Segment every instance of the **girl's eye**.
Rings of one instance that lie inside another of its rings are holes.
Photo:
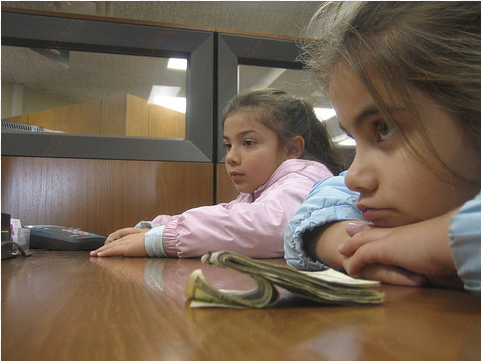
[[[377,134],[378,134],[381,141],[384,141],[388,139],[393,136],[396,132],[397,131],[393,128],[389,127],[389,126],[386,122],[382,121],[377,121],[374,123],[374,127],[376,130]]]
[[[232,146],[231,144],[225,143],[223,144],[225,145],[223,145],[226,150],[230,150]]]
[[[244,143],[244,145],[249,147],[250,146],[254,145],[255,142],[251,140],[245,140]]]

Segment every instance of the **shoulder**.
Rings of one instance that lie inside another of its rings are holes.
[[[319,180],[315,182],[309,195],[313,197],[342,198],[352,197],[357,199],[359,193],[349,190],[345,184],[345,178],[346,170],[339,175],[326,178]]]
[[[361,214],[355,205],[359,195],[359,193],[350,191],[344,184],[344,173],[339,176],[332,177],[316,182],[292,218],[289,226],[295,228],[300,228],[302,233],[306,229],[315,226],[319,226],[331,222],[356,219],[362,220]]]
[[[271,177],[258,191],[262,192],[268,189],[284,188],[288,187],[293,188],[292,191],[302,188],[302,192],[305,192],[304,197],[309,192],[315,182],[328,177],[332,177],[332,173],[322,164],[317,162],[297,159],[292,159],[283,162],[277,169]]]
[[[297,176],[306,177],[316,181],[322,179],[333,176],[333,175],[325,165],[319,162],[301,159],[290,159],[285,161],[281,164],[273,175],[273,178],[280,178],[286,176]]]

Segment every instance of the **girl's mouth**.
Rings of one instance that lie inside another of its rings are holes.
[[[242,177],[243,175],[243,174],[235,172],[230,172],[230,176],[232,180],[236,180]]]
[[[370,222],[376,223],[377,220],[386,219],[388,219],[390,214],[392,215],[391,213],[392,209],[388,208],[372,208],[365,206],[361,204],[357,204],[357,208],[361,211],[363,219]]]

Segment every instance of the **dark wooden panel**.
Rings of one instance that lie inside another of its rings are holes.
[[[141,220],[150,220],[158,214],[177,214],[193,207],[212,204],[213,185],[212,164],[173,162],[110,160],[18,157],[2,156],[2,212],[10,213],[14,218],[20,218],[24,224],[53,224],[78,227],[99,234],[108,234],[116,229],[134,225]]]

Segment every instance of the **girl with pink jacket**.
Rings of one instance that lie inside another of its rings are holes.
[[[223,114],[224,144],[226,151],[225,167],[239,194],[237,198],[229,203],[194,208],[176,216],[160,215],[150,222],[140,222],[136,227],[120,229],[109,235],[104,246],[91,252],[91,256],[104,257],[108,256],[153,257],[199,257],[210,251],[229,250],[248,256],[258,258],[282,257],[284,253],[283,239],[286,225],[316,181],[339,173],[342,169],[342,164],[329,139],[326,128],[317,118],[311,105],[280,90],[260,89],[238,95],[231,100]]]

